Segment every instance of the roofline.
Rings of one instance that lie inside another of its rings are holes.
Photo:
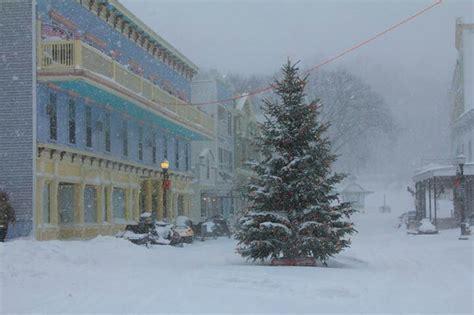
[[[160,36],[131,12],[122,4],[117,0],[108,0],[108,3],[123,14],[129,18],[139,27],[164,47],[183,61],[197,73],[199,69],[198,66],[191,61],[168,42]]]

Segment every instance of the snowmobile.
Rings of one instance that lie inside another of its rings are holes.
[[[125,231],[117,234],[117,237],[122,237],[137,245],[144,245],[148,247],[151,245],[161,245],[182,246],[182,240],[178,232],[175,231],[172,224],[166,222],[154,221],[150,213],[146,212],[140,216],[139,224],[133,225],[127,225]]]

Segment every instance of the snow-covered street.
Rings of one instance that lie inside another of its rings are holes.
[[[296,267],[273,267],[245,261],[234,253],[235,241],[224,238],[200,242],[180,248],[157,246],[150,249],[134,245],[124,240],[111,237],[100,237],[90,241],[58,241],[40,242],[29,240],[14,240],[1,245],[1,313],[146,313],[176,313],[185,312],[208,313],[355,313],[472,313],[473,307],[473,241],[458,241],[459,230],[441,231],[439,235],[416,236],[407,235],[405,230],[396,228],[398,213],[409,204],[408,197],[402,193],[389,195],[397,200],[399,209],[390,214],[375,213],[381,194],[373,194],[370,200],[374,206],[355,217],[359,233],[354,237],[352,247],[333,259],[328,268]]]

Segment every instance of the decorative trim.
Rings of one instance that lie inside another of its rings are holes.
[[[102,49],[105,49],[107,46],[107,44],[103,41],[99,39],[94,35],[90,33],[86,33],[85,32],[84,37],[85,40],[90,42],[98,47]]]
[[[55,21],[60,23],[66,27],[70,30],[74,31],[77,29],[77,25],[73,22],[69,20],[59,13],[58,11],[54,10],[50,10],[49,12],[49,16]]]

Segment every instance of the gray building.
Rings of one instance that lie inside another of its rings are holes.
[[[203,105],[197,105],[199,109],[214,118],[215,132],[215,140],[209,141],[192,142],[192,167],[195,177],[193,186],[194,194],[192,205],[191,218],[196,222],[201,221],[210,216],[219,214],[228,219],[233,219],[234,213],[234,151],[233,101],[228,99],[232,98],[231,88],[218,79],[196,79],[192,84],[192,103],[215,103]],[[229,100],[223,102],[216,102],[220,100]]]
[[[36,78],[35,48],[35,38],[34,25],[35,7],[31,0],[1,0],[0,5],[0,19],[1,23],[0,42],[0,169],[0,190],[6,191],[9,195],[12,205],[16,211],[17,223],[9,229],[9,237],[30,235],[33,225],[33,214],[32,210],[35,190],[33,176],[34,178],[36,144],[35,99]]]

